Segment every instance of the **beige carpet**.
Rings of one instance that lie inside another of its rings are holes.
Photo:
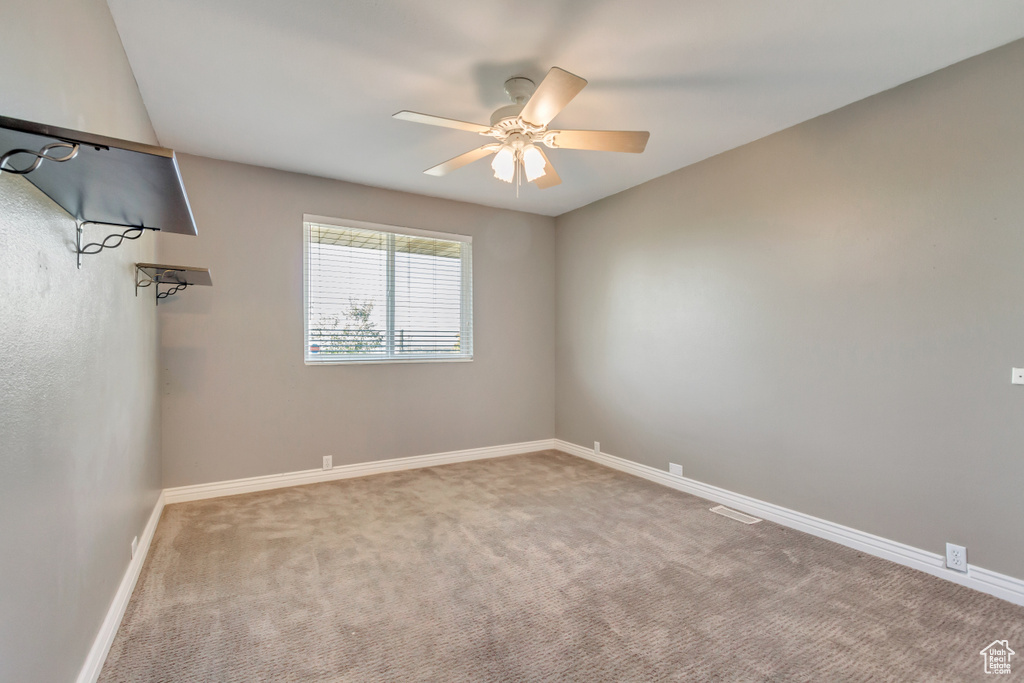
[[[994,639],[1006,639],[1019,654],[1010,681],[1024,673],[1024,608],[768,522],[748,526],[708,512],[709,502],[557,452],[542,452],[168,506],[100,679],[104,681],[635,681],[716,680],[770,681],[985,680],[980,650]]]

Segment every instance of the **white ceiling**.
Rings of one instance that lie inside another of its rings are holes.
[[[728,0],[520,0],[516,2],[440,0],[108,0],[160,143],[179,151],[499,207],[557,215],[1024,36],[1024,3],[1019,0]],[[394,120],[391,115],[402,108],[488,124],[493,109],[508,103],[502,89],[505,78],[522,74],[538,82],[553,64],[589,79],[589,84],[551,125],[560,128],[650,130],[651,139],[643,155],[565,150],[548,151],[564,183],[545,191],[525,184],[517,199],[514,187],[494,179],[485,160],[440,178],[423,175],[422,170],[483,144],[476,134]]]

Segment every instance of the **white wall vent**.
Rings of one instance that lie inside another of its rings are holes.
[[[727,517],[746,524],[754,524],[763,520],[737,511],[736,511],[720,505],[709,509],[715,513]]]

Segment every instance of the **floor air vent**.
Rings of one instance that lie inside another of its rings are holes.
[[[709,509],[713,512],[746,524],[754,524],[763,520],[734,510],[720,505]]]

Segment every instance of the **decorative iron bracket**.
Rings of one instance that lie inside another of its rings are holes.
[[[157,230],[143,226],[136,226],[88,221],[77,222],[76,237],[77,265],[80,270],[82,266],[82,256],[97,254],[103,250],[117,248],[126,240],[136,240],[147,230]],[[128,228],[122,232],[110,234],[99,242],[84,243],[84,230],[85,225],[103,225],[113,227]]]
[[[151,275],[143,268],[137,265],[136,269],[135,284],[135,293],[138,297],[138,290],[145,287],[154,286],[156,304],[158,305],[160,300],[173,295],[183,290],[189,286],[189,282],[182,282],[175,284],[169,283],[163,278],[174,277],[177,271],[170,269]],[[162,292],[159,288],[161,284],[169,285],[168,289]]]
[[[0,173],[5,172],[21,175],[26,175],[36,170],[44,160],[56,162],[64,162],[75,158],[79,151],[79,143],[56,142],[45,145],[38,151],[20,148],[11,150],[0,156]],[[30,165],[20,169],[13,167],[10,160],[17,155],[30,155],[36,157]],[[71,150],[62,156],[54,156],[49,153],[53,150],[61,148]]]
[[[171,287],[163,292],[159,292],[159,283],[157,283],[157,292],[156,296],[157,302],[157,306],[160,299],[166,298],[179,292],[190,286],[189,283],[182,283]]]

